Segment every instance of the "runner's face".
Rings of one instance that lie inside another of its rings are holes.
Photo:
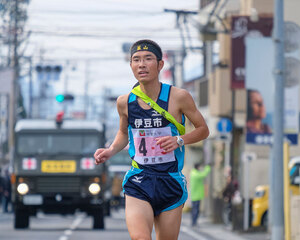
[[[141,51],[133,54],[130,65],[132,70],[135,77],[139,82],[144,83],[148,82],[152,80],[158,80],[158,77],[159,73],[163,66],[163,62],[162,60],[158,62],[156,57],[152,52],[146,51]]]

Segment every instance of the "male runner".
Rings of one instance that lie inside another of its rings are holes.
[[[184,124],[186,116],[196,128],[192,131],[180,136],[175,126],[133,93],[120,96],[117,101],[117,107],[120,118],[119,130],[111,146],[105,149],[97,149],[94,155],[96,164],[102,163],[124,148],[129,143],[129,154],[132,159],[132,168],[127,172],[123,182],[123,190],[125,194],[125,206],[126,222],[131,239],[138,240],[150,240],[154,224],[157,240],[174,240],[178,238],[180,228],[183,205],[187,198],[186,180],[181,171],[183,167],[184,155],[184,145],[194,143],[205,139],[209,134],[208,128],[201,114],[196,107],[191,95],[185,90],[159,82],[159,73],[164,65],[161,49],[158,44],[150,40],[140,40],[132,45],[130,65],[134,75],[140,85],[141,90],[161,107],[170,113],[179,123]]]

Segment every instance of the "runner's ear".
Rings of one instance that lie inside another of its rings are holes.
[[[164,65],[164,61],[162,60],[161,59],[158,63],[158,65],[159,73],[161,71]]]

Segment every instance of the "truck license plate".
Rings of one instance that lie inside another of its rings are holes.
[[[72,173],[76,172],[76,161],[72,160],[64,160],[60,161],[52,160],[44,160],[46,161],[42,161],[41,167],[41,171],[43,172],[50,173]]]
[[[23,198],[23,204],[26,205],[41,205],[43,203],[43,199],[41,195],[25,195]]]

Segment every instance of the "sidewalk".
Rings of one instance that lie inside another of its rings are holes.
[[[270,238],[269,234],[265,232],[243,232],[233,231],[229,228],[222,224],[213,224],[208,218],[204,217],[200,217],[198,220],[198,227],[191,227],[190,220],[190,213],[183,213],[182,221],[182,225],[183,231],[188,231],[189,233],[197,235],[199,240],[269,240]]]

